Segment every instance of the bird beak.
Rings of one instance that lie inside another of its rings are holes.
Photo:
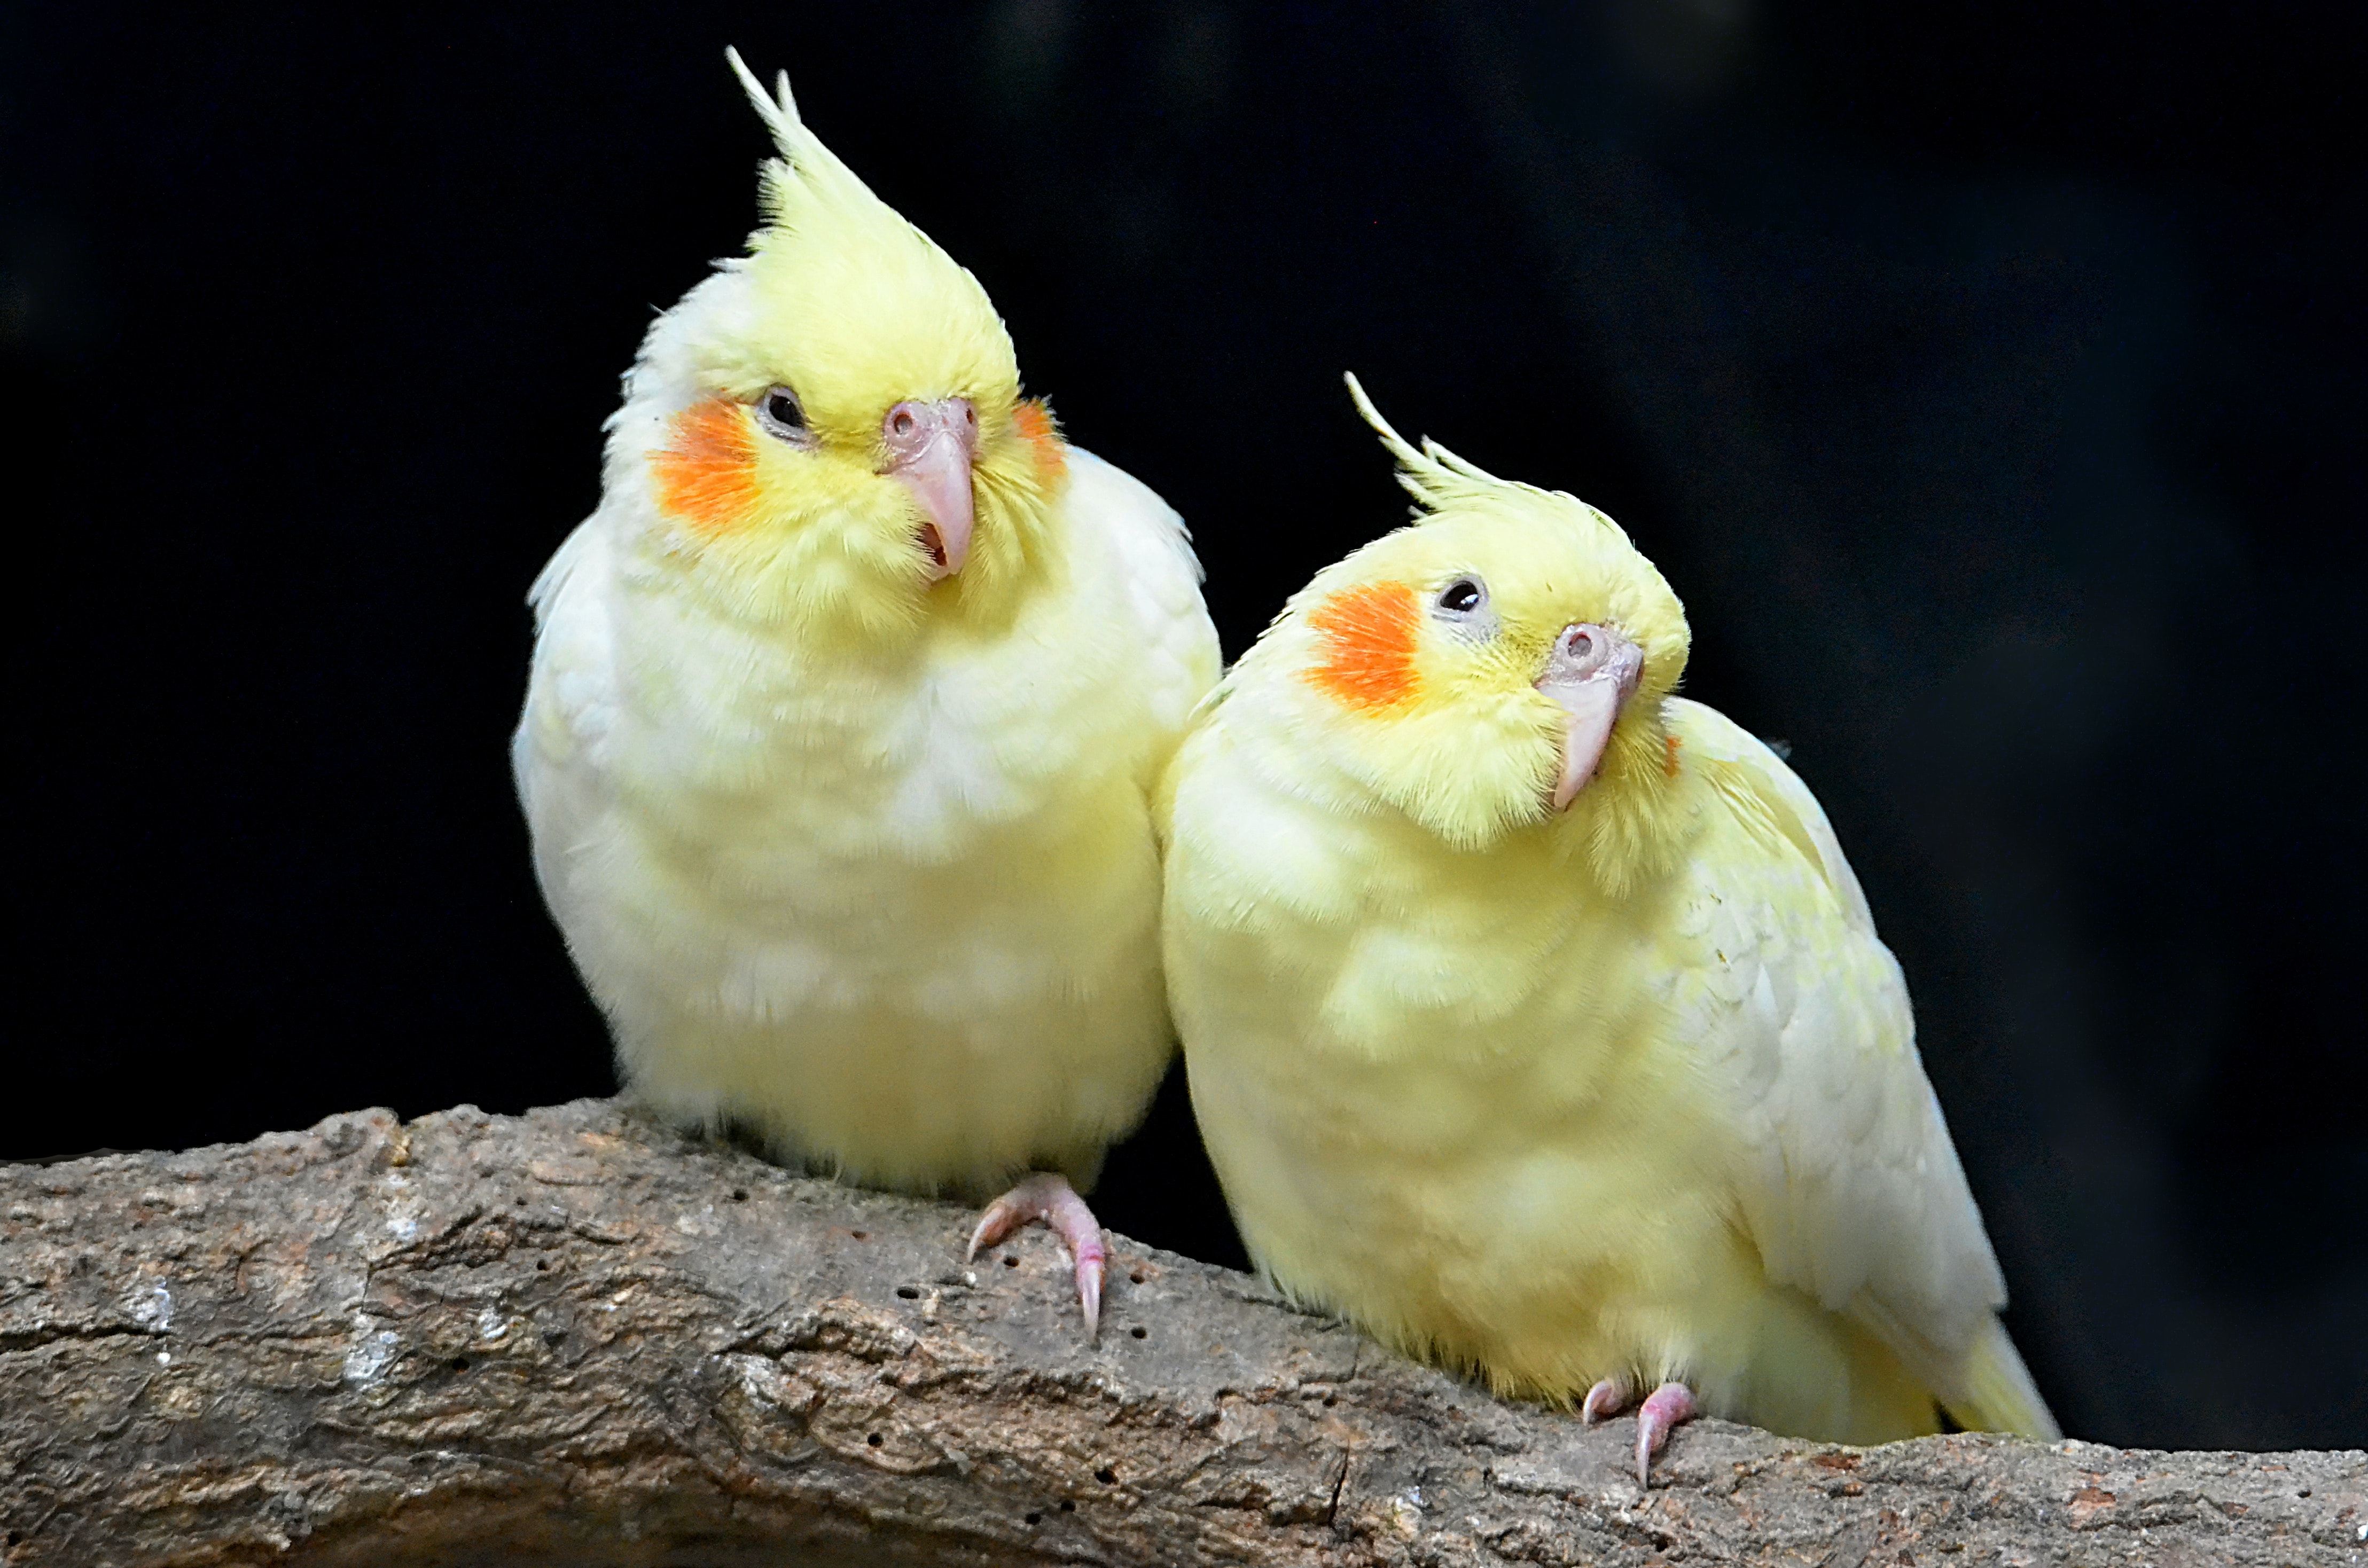
[[[892,407],[882,422],[882,437],[890,459],[885,473],[900,481],[911,493],[924,515],[916,540],[930,563],[929,581],[937,582],[960,571],[967,558],[973,528],[973,466],[977,446],[977,420],[973,406],[967,398],[953,397],[928,402],[902,402]]]
[[[1595,623],[1576,623],[1561,631],[1535,687],[1565,710],[1566,717],[1560,770],[1551,800],[1554,812],[1564,811],[1594,776],[1617,720],[1638,684],[1644,660],[1641,649],[1619,631]]]

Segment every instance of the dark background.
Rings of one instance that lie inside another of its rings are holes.
[[[643,326],[749,230],[762,131],[720,59],[735,41],[763,74],[788,65],[808,119],[878,189],[982,277],[1074,437],[1151,482],[1195,525],[1229,654],[1317,567],[1402,517],[1403,502],[1338,383],[1354,367],[1392,417],[1502,472],[1577,491],[1620,517],[1687,599],[1698,639],[1689,690],[1791,745],[1836,822],[1918,997],[1924,1053],[2016,1295],[2010,1324],[2069,1431],[2125,1445],[2272,1447],[2368,1442],[2368,1162],[2362,1074],[2362,210],[2357,7],[1987,0],[1638,0],[1458,8],[1007,0],[985,6],[554,8],[436,17],[16,6],[0,14],[0,351],[6,358],[19,974],[0,1156],[238,1140],[358,1106],[521,1108],[612,1088],[602,1032],[537,901],[504,756],[529,642],[525,585],[596,496],[598,429]],[[1146,1132],[1114,1155],[1100,1210],[1117,1229],[1210,1258],[1239,1258],[1173,1083]]]

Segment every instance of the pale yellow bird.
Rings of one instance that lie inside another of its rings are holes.
[[[1042,403],[1022,398],[1013,346],[977,280],[868,189],[799,119],[784,76],[772,95],[729,57],[780,148],[764,170],[765,226],[651,327],[610,425],[601,505],[560,549],[532,590],[540,632],[513,761],[545,896],[612,1028],[620,1069],[636,1094],[682,1121],[752,1129],[780,1154],[870,1185],[985,1196],[1023,1176],[981,1220],[972,1251],[1032,1217],[1048,1220],[1072,1249],[1088,1332],[1098,1314],[1105,1242],[1082,1200],[1108,1145],[1139,1120],[1174,1047],[1156,951],[1159,875],[1150,797],[1220,658],[1182,523],[1145,485],[1064,441]]]
[[[1917,1051],[1904,980],[1816,799],[1774,753],[1716,711],[1674,696],[1690,638],[1679,599],[1611,518],[1567,495],[1497,480],[1433,444],[1410,448],[1350,382],[1426,515],[1319,574],[1220,685],[1173,767],[1164,949],[1200,1126],[1249,1252],[1292,1297],[1343,1313],[1400,1350],[1479,1373],[1501,1392],[1578,1404],[1590,1422],[1637,1406],[1640,1477],[1673,1425],[1701,1410],[1805,1437],[1865,1444],[1938,1430],[1941,1406],[1964,1426],[2052,1437],[2057,1430],[1996,1315],[2006,1299],[1998,1269]]]

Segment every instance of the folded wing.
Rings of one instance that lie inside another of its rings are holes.
[[[1903,973],[1875,934],[1863,895],[1823,812],[1804,784],[1768,747],[1712,709],[1672,698],[1667,710],[1686,763],[1711,784],[1715,815],[1686,891],[1683,921],[1691,959],[1673,997],[1738,1128],[1733,1176],[1738,1210],[1770,1276],[1871,1329],[1967,1425],[2053,1437],[2055,1427],[1994,1314],[2005,1304],[2004,1284],[1937,1102],[1921,1069]]]

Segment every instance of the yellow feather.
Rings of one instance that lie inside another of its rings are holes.
[[[1012,347],[977,280],[874,196],[803,124],[785,86],[768,95],[734,53],[731,62],[774,134],[762,229],[651,327],[611,424],[601,503],[536,584],[536,659],[512,756],[545,897],[611,1028],[632,1092],[684,1122],[738,1124],[781,1154],[860,1180],[920,1190],[989,1191],[1026,1166],[1052,1166],[1088,1184],[1105,1146],[1141,1116],[1173,1050],[1156,949],[1159,872],[1151,794],[1219,659],[1180,519],[1142,483],[1061,441],[1041,406],[1022,403]],[[899,403],[967,398],[978,418],[969,475],[975,518],[968,560],[931,572],[916,494],[890,470],[882,428]]]
[[[2062,1435],[2002,1324],[1992,1320],[1974,1350],[1967,1378],[1967,1392],[1962,1398],[1946,1402],[1951,1416],[1970,1430],[1998,1431],[2051,1441]]]
[[[756,506],[736,528],[679,536],[676,546],[696,588],[743,619],[795,628],[816,649],[863,658],[908,645],[928,628],[985,636],[1008,633],[1029,594],[1061,591],[1066,569],[1061,535],[1045,521],[1061,488],[1020,428],[1021,383],[1011,340],[979,280],[876,195],[801,120],[786,85],[768,95],[734,51],[726,54],[779,150],[762,167],[763,225],[750,235],[749,251],[684,305],[727,283],[731,305],[686,323],[677,348],[707,392],[747,403],[776,384],[793,388],[818,446],[812,453],[758,446]],[[885,471],[882,418],[896,403],[967,397],[978,415],[979,447],[973,475],[978,518],[971,557],[961,574],[932,590],[908,571],[915,503]],[[663,433],[622,422],[611,461],[642,460],[662,442]]]
[[[1164,939],[1168,982],[1204,1138],[1252,1256],[1293,1297],[1345,1313],[1400,1349],[1477,1374],[1499,1392],[1573,1403],[1599,1379],[1689,1382],[1705,1408],[1804,1436],[1864,1443],[1938,1429],[1938,1403],[2026,1431],[2047,1428],[1993,1313],[2003,1299],[1986,1240],[1915,1054],[1904,986],[1816,802],[1772,754],[1712,710],[1673,696],[1689,638],[1677,597],[1614,523],[1570,496],[1497,480],[1431,442],[1417,448],[1391,430],[1350,383],[1420,506],[1417,520],[1318,574],[1232,673],[1178,755],[1168,784]],[[1562,628],[1582,621],[1615,627],[1646,659],[1597,773],[1564,815],[1549,805],[1566,714],[1535,685]],[[1457,582],[1486,585],[1486,623],[1421,614],[1403,652],[1341,682],[1342,640],[1410,585],[1419,606]]]

